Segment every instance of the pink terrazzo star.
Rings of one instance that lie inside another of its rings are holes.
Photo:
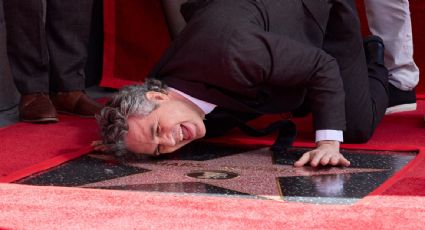
[[[277,178],[282,177],[308,176],[323,175],[348,174],[366,172],[375,172],[386,171],[386,169],[350,168],[333,167],[318,169],[307,167],[297,168],[290,165],[283,165],[273,164],[272,159],[272,153],[266,148],[218,158],[204,161],[176,160],[170,160],[152,161],[136,163],[130,163],[131,166],[147,169],[151,171],[119,178],[88,184],[81,186],[94,188],[98,187],[127,186],[144,185],[191,182],[207,184],[235,191],[272,199],[282,199],[282,196]],[[222,179],[221,171],[235,173],[240,176],[229,179]],[[191,172],[206,171],[203,176],[199,179],[188,176]],[[221,172],[215,173],[217,171]]]

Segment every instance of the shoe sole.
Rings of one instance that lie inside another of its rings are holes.
[[[61,110],[57,110],[57,113],[67,115],[77,116],[83,118],[95,118],[95,115],[83,115],[75,113],[65,111]]]
[[[32,120],[26,119],[21,119],[22,122],[33,123],[55,123],[59,121],[58,118],[42,118],[38,119],[30,119]]]
[[[415,111],[417,109],[417,105],[416,103],[413,103],[409,104],[404,104],[391,107],[387,108],[387,109],[385,113],[387,115],[402,112]]]

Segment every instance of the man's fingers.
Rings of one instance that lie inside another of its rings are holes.
[[[347,167],[350,165],[350,160],[349,162],[346,158],[341,155],[341,157],[339,161],[340,165]]]
[[[301,167],[303,166],[310,161],[311,153],[312,152],[307,152],[305,153],[304,153],[302,157],[297,161],[294,164],[295,167]]]
[[[93,149],[97,151],[99,151],[106,152],[108,149],[108,147],[104,145],[97,145],[99,146],[94,146],[94,148]]]
[[[324,152],[320,151],[315,151],[315,153],[310,163],[311,166],[316,167],[318,166],[322,158],[325,154]]]
[[[338,164],[340,161],[340,156],[336,155],[332,156],[330,160],[330,164],[334,166],[338,165]]]
[[[329,164],[331,156],[329,154],[325,154],[320,161],[320,164],[324,166]]]
[[[350,162],[341,154],[336,154],[338,155],[331,154],[321,151],[313,151],[315,150],[304,153],[302,157],[297,161],[294,164],[295,167],[301,167],[309,163],[312,167],[316,167],[320,165],[325,166],[330,164],[331,165],[335,166],[339,165],[344,166],[349,166]]]
[[[350,164],[350,162],[341,154],[336,156],[331,157],[330,164],[334,166],[338,165],[345,166],[349,166]]]
[[[96,140],[98,141],[94,141],[91,143],[91,147],[92,146],[94,150],[102,152],[107,152],[109,149],[107,145],[103,144],[104,143],[100,140]]]
[[[91,146],[95,146],[93,147],[101,145],[104,143],[100,140],[95,140],[97,141],[92,141]]]

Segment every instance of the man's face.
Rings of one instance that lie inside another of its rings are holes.
[[[127,149],[135,153],[158,155],[158,154],[169,153],[178,149],[194,140],[201,138],[205,135],[206,130],[203,121],[203,114],[192,105],[176,99],[172,99],[167,95],[155,92],[147,92],[147,99],[154,100],[160,105],[147,116],[140,117],[140,116],[128,117],[128,123],[129,129],[127,134],[124,139]]]

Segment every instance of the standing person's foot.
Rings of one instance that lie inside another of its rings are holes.
[[[379,36],[373,35],[366,37],[363,41],[366,59],[366,63],[368,64],[372,62],[382,65],[384,65],[384,54],[385,46],[382,39]]]
[[[71,91],[69,92],[61,92],[51,93],[50,97],[56,109],[59,113],[62,113],[78,115],[84,117],[94,117],[94,115],[99,113],[103,106],[87,96],[84,91]]]
[[[389,104],[387,110],[386,109],[386,114],[390,114],[394,113],[412,111],[416,110],[417,106],[416,101],[416,94],[415,90],[408,91],[404,91],[399,89],[391,84],[389,84]]]
[[[20,120],[24,122],[37,123],[53,123],[58,121],[57,114],[55,108],[50,100],[48,95],[45,93],[34,93],[32,94],[26,94],[22,95],[19,105],[19,114]]]

